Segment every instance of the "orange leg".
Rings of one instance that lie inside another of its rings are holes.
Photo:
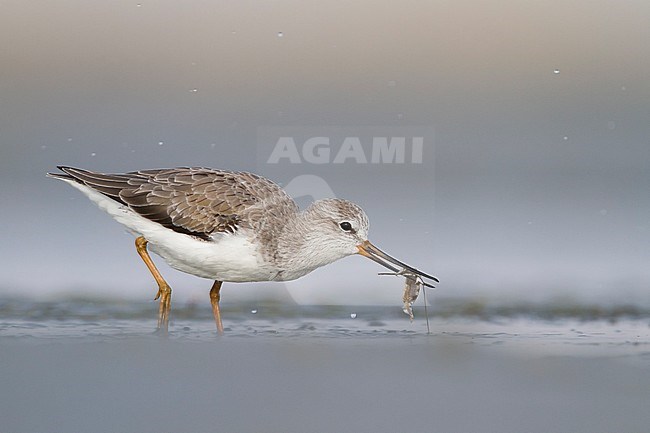
[[[171,289],[167,282],[163,278],[153,262],[147,250],[147,245],[148,241],[142,236],[135,239],[136,250],[148,268],[159,287],[155,300],[160,299],[158,322],[158,329],[162,334],[167,334],[168,330],[169,317],[171,306]]]
[[[210,297],[214,318],[216,323],[217,329],[219,335],[223,335],[224,331],[221,318],[219,302],[220,300],[220,290],[222,285],[222,281],[215,281],[210,291]]]

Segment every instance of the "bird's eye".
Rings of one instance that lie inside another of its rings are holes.
[[[347,231],[352,231],[352,226],[350,222],[346,221],[344,221],[339,224],[342,230]]]

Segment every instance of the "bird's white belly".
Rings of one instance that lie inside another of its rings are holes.
[[[240,234],[225,234],[215,241],[203,241],[165,229],[165,232],[157,232],[144,235],[149,242],[150,249],[165,260],[170,266],[181,271],[202,277],[222,281],[236,282],[265,281],[271,280],[278,270],[263,261],[257,250],[248,239],[246,235]]]
[[[164,259],[171,267],[200,277],[229,282],[267,281],[277,279],[279,269],[264,261],[262,256],[244,231],[240,231],[235,234],[224,234],[211,241],[206,241],[176,232],[141,216],[117,202],[85,186],[75,182],[68,182],[89,197],[101,209],[111,215],[114,219],[128,228],[135,234],[144,236],[149,243],[149,249]]]

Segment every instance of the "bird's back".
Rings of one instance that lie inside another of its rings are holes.
[[[63,166],[59,168],[66,174],[50,174],[50,176],[79,183],[116,201],[144,217],[174,231],[207,240],[219,233],[234,233],[241,229],[251,229],[263,236],[270,236],[264,229],[273,220],[285,219],[298,211],[297,205],[278,185],[271,181],[255,174],[198,167],[144,170],[120,174],[107,174]]]

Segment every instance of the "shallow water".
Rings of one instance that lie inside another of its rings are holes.
[[[494,345],[529,350],[533,348],[561,348],[572,351],[589,348],[601,348],[603,355],[619,350],[631,355],[636,354],[643,356],[649,343],[650,313],[619,308],[615,311],[596,311],[594,307],[575,308],[560,310],[547,306],[537,309],[482,309],[480,313],[468,306],[451,310],[429,307],[427,311],[421,306],[414,307],[416,318],[411,322],[398,306],[301,306],[267,302],[247,305],[223,304],[222,311],[226,334],[224,338],[233,339],[264,336],[290,339],[315,338],[319,339],[372,338],[376,337],[413,340],[425,338],[429,341],[445,340],[481,346]],[[70,299],[59,301],[37,301],[21,299],[0,299],[0,337],[22,340],[57,339],[106,340],[155,336],[158,302],[131,302],[127,301]],[[214,341],[217,336],[211,310],[207,303],[199,305],[191,303],[173,305],[169,330],[169,340]]]
[[[3,432],[147,432],[248,431],[316,432],[331,431],[370,432],[569,432],[645,432],[650,422],[650,319],[636,316],[592,320],[563,316],[548,321],[529,314],[479,316],[462,314],[431,317],[429,335],[422,309],[416,309],[416,319],[412,324],[398,307],[302,307],[287,305],[224,305],[225,337],[217,337],[208,306],[180,305],[173,309],[169,338],[154,336],[156,303],[74,300],[54,302],[0,301],[0,418]]]

